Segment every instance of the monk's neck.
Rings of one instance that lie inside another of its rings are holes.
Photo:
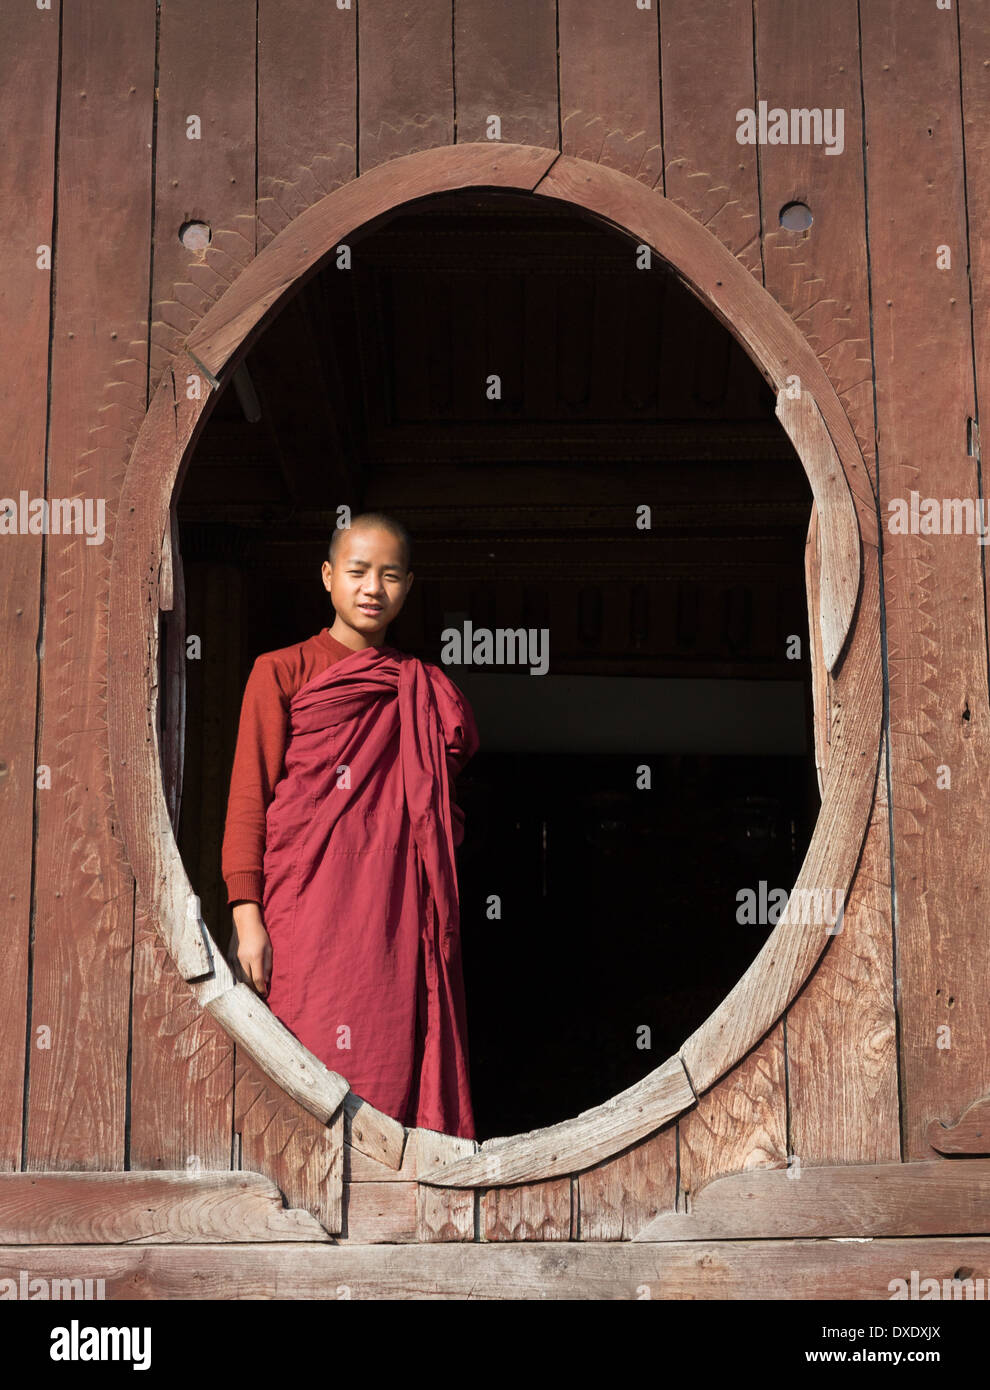
[[[362,651],[370,647],[380,647],[385,645],[385,632],[369,637],[355,630],[337,618],[332,626],[327,629],[329,635],[342,644],[354,651]]]

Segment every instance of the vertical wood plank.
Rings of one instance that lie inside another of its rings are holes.
[[[471,1189],[443,1188],[417,1183],[417,1241],[424,1243],[474,1240],[475,1234],[475,1191]],[[417,1170],[426,1170],[439,1163],[448,1162],[477,1151],[478,1145],[476,1141],[414,1128],[407,1143],[404,1163],[410,1158]]]
[[[39,796],[32,1027],[51,1027],[51,1048],[30,1053],[27,1165],[30,1169],[122,1168],[125,1160],[126,1074],[133,919],[133,881],[113,832],[106,727],[107,667],[105,614],[115,505],[123,470],[145,407],[155,33],[155,7],[98,0],[84,6],[66,6],[62,18],[62,61],[49,496],[90,498],[106,507],[105,542],[90,546],[81,534],[48,536],[39,761],[51,767],[52,789]]]
[[[680,1163],[680,1199],[689,1202],[692,1194],[718,1176],[761,1166],[787,1166],[787,1142],[784,1025],[781,1021],[761,1043],[708,1092],[701,1096],[696,1107],[678,1122]]]
[[[858,14],[857,0],[835,0],[827,6],[788,0],[755,0],[757,100],[766,100],[769,108],[843,110],[843,142],[840,154],[827,154],[825,144],[766,144],[759,151],[766,287],[791,315],[813,346],[847,411],[871,474],[875,448],[869,290],[866,257],[862,103],[860,93]],[[780,209],[796,199],[809,205],[815,222],[806,232],[780,227]]]
[[[356,8],[342,9],[323,0],[296,0],[288,6],[278,0],[258,0],[258,247],[259,251],[291,219],[356,174],[356,113],[357,91]]]
[[[341,1230],[342,1208],[344,1107],[340,1108],[329,1124],[324,1124],[288,1096],[241,1051],[236,1059],[234,1128],[240,1139],[240,1169],[264,1173],[280,1187],[288,1206],[310,1211],[331,1234]]]
[[[810,980],[787,1014],[787,1047],[791,1148],[802,1164],[873,1163],[900,1159],[896,1037],[892,968],[892,941],[886,747],[885,738],[880,763],[877,791],[861,859],[842,918],[842,925]]]
[[[985,417],[990,401],[990,243],[986,231],[990,223],[990,11],[986,5],[968,3],[956,9],[960,31],[965,168],[973,332],[975,395],[978,410],[982,406]],[[973,447],[979,457],[982,437],[990,438],[990,425],[981,429],[978,422],[974,428]],[[990,630],[990,588],[984,575],[986,622]],[[983,477],[984,498],[987,492],[985,471]]]
[[[990,836],[986,789],[988,710],[983,553],[977,536],[962,534],[893,534],[887,524],[883,547],[891,705],[889,735],[895,867],[895,966],[899,1015],[903,1158],[931,1157],[926,1130],[934,1119],[955,1120],[970,1101],[990,1091],[990,1054],[986,1046],[986,982],[990,972],[990,937],[982,923]],[[862,62],[866,120],[870,259],[873,278],[881,514],[886,520],[891,499],[974,498],[979,494],[977,460],[967,454],[967,421],[975,413],[963,174],[957,15],[918,0],[879,0],[862,10]],[[950,248],[951,266],[940,270],[935,259],[941,246]]]
[[[603,6],[599,0],[569,0],[559,8],[559,45],[562,152],[614,168],[654,187],[661,177],[660,85],[657,8]]]
[[[754,0],[757,97],[771,108],[843,111],[841,153],[828,154],[825,144],[768,144],[759,148],[766,287],[790,314],[820,358],[851,420],[871,476],[876,455],[866,227],[858,8],[855,0],[840,0],[826,7],[772,0]],[[863,857],[846,906],[843,932],[829,947],[813,978],[788,1016],[787,1041],[791,1115],[790,1147],[802,1163],[871,1162],[900,1155],[892,966],[886,783],[879,787]],[[795,200],[808,204],[815,222],[806,232],[781,227],[780,209]]]
[[[488,140],[488,117],[500,117],[502,141],[559,149],[555,0],[501,0],[497,6],[485,0],[458,0],[454,8],[455,20],[454,51],[457,133],[458,143]]]
[[[659,1212],[675,1210],[677,1195],[677,1140],[676,1125],[672,1125],[626,1152],[595,1167],[579,1176],[580,1239],[584,1241],[629,1240]]]
[[[416,1238],[419,1243],[462,1241],[472,1241],[475,1234],[475,1194],[473,1189],[458,1189],[433,1187],[425,1184],[417,1184],[417,1211]]]
[[[759,280],[762,276],[757,147],[736,142],[736,111],[755,106],[752,0],[659,0],[660,14],[664,163],[664,192],[721,240]]]
[[[254,255],[256,28],[255,0],[223,0],[205,9],[189,0],[165,0],[160,11],[155,149],[155,212],[153,258],[152,387],[191,328]],[[131,1166],[179,1167],[190,1161],[223,1168],[231,1165],[234,1047],[221,1028],[199,1009],[164,953],[151,922],[139,917],[134,976],[134,1061],[132,1071]],[[214,887],[219,877],[219,847],[210,842],[218,863],[205,869],[203,897],[208,922],[221,941],[225,938]],[[179,230],[187,222],[204,222],[211,230],[210,244],[197,253],[180,241]],[[207,689],[222,690],[240,677],[236,657],[233,673],[223,667]],[[220,655],[207,644],[206,658],[215,666]],[[166,1099],[172,1113],[161,1112]]]
[[[23,489],[31,499],[44,496],[49,341],[52,271],[38,267],[39,248],[52,244],[55,182],[55,133],[58,73],[59,11],[6,6],[0,8],[0,127],[4,132],[5,155],[0,164],[0,205],[7,234],[2,254],[3,293],[0,299],[0,416],[6,425],[2,493],[16,504]],[[4,578],[0,591],[0,819],[4,827],[4,852],[0,859],[0,900],[4,921],[5,959],[0,998],[4,1042],[0,1050],[0,1170],[20,1168],[28,987],[38,659],[37,652],[41,599],[43,537],[7,533],[0,538]]]
[[[156,126],[155,211],[153,270],[152,386],[195,324],[255,254],[256,0],[215,0],[206,7],[195,0],[163,0],[160,15],[158,99]],[[204,222],[212,231],[210,243],[198,251],[187,248],[179,238],[180,227],[189,222]],[[188,138],[195,132],[194,117],[199,119],[199,138]]]
[[[131,1098],[130,1165],[133,1169],[220,1170],[231,1167],[233,1124],[234,1045],[220,1025],[200,1005],[180,975],[139,896],[135,927],[134,1006]]]
[[[448,0],[378,0],[358,7],[359,51],[359,168],[363,173],[390,159],[425,149],[454,142],[454,104],[451,50],[451,6]]]

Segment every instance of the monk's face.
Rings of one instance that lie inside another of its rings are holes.
[[[390,532],[380,528],[354,526],[343,532],[339,540],[333,563],[324,562],[322,572],[324,585],[329,593],[338,618],[369,640],[384,633],[400,612],[413,580],[413,573],[405,568],[402,542]]]

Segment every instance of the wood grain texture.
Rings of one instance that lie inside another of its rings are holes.
[[[933,1121],[928,1130],[928,1141],[932,1148],[943,1154],[990,1155],[990,1097],[985,1097],[971,1103],[954,1123]]]
[[[257,1172],[192,1172],[180,1170],[155,1172],[29,1174],[25,1173],[0,1175],[0,1244],[162,1244],[330,1240],[317,1220],[306,1211],[286,1210],[277,1186]]]
[[[451,5],[444,0],[379,0],[373,5],[358,6],[359,56],[359,167],[361,174],[395,158],[454,142],[454,98],[451,47]]]
[[[349,1091],[343,1102],[345,1141],[354,1151],[373,1161],[397,1171],[402,1164],[407,1132],[398,1121],[376,1109],[353,1092]]]
[[[389,1182],[346,1184],[344,1188],[344,1207],[345,1217],[340,1236],[340,1243],[353,1245],[388,1244],[409,1244],[417,1242],[417,1185],[413,1182],[393,1181]]]
[[[752,0],[658,0],[661,38],[665,194],[721,241],[757,281],[763,281],[757,147],[736,143],[736,110],[754,107],[753,17]]]
[[[353,1094],[345,1104],[346,1123],[345,1134],[345,1180],[349,1182],[416,1180],[420,1171],[426,1172],[433,1168],[477,1151],[477,1141],[423,1129],[405,1130],[400,1126],[404,1141],[396,1150],[393,1145],[393,1157],[387,1162],[370,1155],[367,1151],[370,1147],[365,1136],[365,1151],[353,1146],[353,1122],[349,1112]]]
[[[234,1047],[228,1035],[200,1005],[178,971],[144,901],[139,894],[135,926],[135,938],[129,1159],[132,1169],[218,1170],[232,1166]]]
[[[990,216],[990,10],[984,5],[969,3],[957,8],[961,61],[961,99],[962,103],[970,288],[973,304],[973,345],[977,399],[985,404],[990,398],[990,247],[985,232]],[[980,433],[977,421],[975,447],[980,449]],[[988,627],[990,623],[990,596],[987,592]]]
[[[679,1181],[678,1204],[690,1206],[698,1192],[714,1179],[731,1172],[786,1166],[788,1154],[784,1024],[780,1022],[764,1040],[698,1101],[697,1106],[678,1121]]]
[[[813,1237],[834,1239],[985,1234],[990,1223],[987,1212],[990,1195],[990,1161],[975,1160],[963,1163],[932,1160],[928,1162],[804,1167],[796,1173],[777,1169],[742,1173],[717,1179],[696,1196],[688,1213],[662,1213],[635,1238],[642,1241]]]
[[[863,154],[863,117],[860,90],[859,20],[857,0],[834,0],[829,5],[795,4],[788,0],[754,0],[757,101],[766,100],[770,108],[843,111],[842,153],[828,154],[824,144],[767,144],[759,148],[765,286],[790,314],[825,367],[855,431],[869,472],[875,468],[875,437]],[[788,230],[780,225],[780,209],[794,200],[808,205],[815,221],[807,231]]]
[[[47,537],[44,642],[41,669],[41,762],[51,767],[52,787],[38,797],[35,935],[31,1028],[50,1027],[51,1048],[31,1048],[26,1166],[31,1169],[120,1168],[124,1161],[127,1057],[134,883],[115,834],[107,751],[107,598],[117,499],[123,472],[145,407],[155,9],[96,0],[89,6],[66,6],[62,14],[62,97],[60,106],[56,301],[52,357],[49,495],[90,498],[106,507],[106,540],[90,546],[82,534]]]
[[[192,328],[255,254],[256,0],[213,0],[207,7],[190,0],[169,0],[160,9],[158,98],[156,136],[151,385],[155,385]],[[198,252],[187,249],[180,240],[180,229],[187,222],[205,222],[212,234],[209,244]],[[199,117],[200,137],[189,139],[189,117]]]
[[[421,1242],[471,1240],[475,1239],[475,1194],[472,1189],[438,1188],[419,1183],[417,1187],[417,1240]],[[417,1169],[421,1167],[425,1170],[477,1151],[477,1141],[421,1129],[410,1131],[407,1153]]]
[[[987,681],[987,614],[983,585],[984,551],[974,534],[895,534],[888,529],[883,541],[888,644],[891,778],[903,1157],[929,1157],[928,1125],[990,1091],[990,1054],[986,1042],[986,982],[990,974],[990,938],[982,923],[990,840],[986,779],[990,732]],[[874,289],[881,515],[887,520],[890,502],[911,497],[975,499],[981,490],[977,460],[967,454],[967,421],[975,416],[963,172],[957,15],[913,0],[897,5],[881,0],[862,14],[863,73],[868,144],[869,240]],[[939,246],[949,247],[951,267],[937,268]]]
[[[480,1232],[486,1241],[569,1241],[572,1234],[572,1186],[569,1177],[548,1182],[495,1188],[482,1193],[480,1204]]]
[[[583,1241],[608,1241],[629,1240],[661,1211],[674,1209],[677,1196],[677,1127],[671,1126],[619,1155],[581,1174],[576,1181],[579,1207],[578,1237]]]
[[[439,1241],[472,1241],[476,1234],[475,1205],[475,1190],[469,1189],[439,1188],[417,1183],[417,1241],[424,1244]]]
[[[430,1299],[625,1300],[731,1299],[792,1301],[796,1299],[887,1300],[901,1278],[908,1287],[912,1270],[949,1282],[962,1266],[976,1279],[990,1280],[990,1237],[873,1240],[867,1244],[802,1240],[659,1243],[451,1243],[421,1247],[377,1245],[342,1249],[324,1244],[193,1249],[183,1246],[15,1247],[0,1251],[0,1279],[10,1279],[16,1291],[22,1268],[32,1277],[103,1277],[107,1300],[205,1299],[380,1300]]]
[[[240,1140],[240,1168],[263,1174],[277,1184],[290,1207],[308,1210],[330,1234],[340,1232],[343,1219],[343,1115],[341,1111],[326,1125],[304,1109],[246,1057],[238,1053],[235,1069],[234,1129]]]
[[[0,165],[0,199],[6,227],[20,229],[16,240],[7,241],[1,254],[4,292],[0,300],[0,354],[6,366],[0,377],[0,414],[7,434],[1,490],[7,499],[18,502],[22,488],[31,498],[44,496],[50,309],[52,270],[38,268],[39,248],[52,245],[56,98],[58,78],[58,12],[3,7],[0,11],[0,127],[5,133],[5,157]],[[0,1062],[0,1169],[18,1169],[21,1157],[28,985],[38,657],[43,538],[16,534],[1,537],[4,579],[0,594],[0,818],[4,826],[4,852],[0,860],[0,901],[3,905],[6,948],[0,1007],[4,1023]]]
[[[644,10],[630,6],[619,10],[601,5],[597,0],[570,0],[559,8],[560,87],[562,152],[613,167],[653,188],[661,177],[660,83],[657,7]]]
[[[257,146],[258,217],[257,240],[259,250],[296,215],[357,174],[357,98],[356,5],[346,10],[319,0],[297,0],[289,7],[276,0],[258,0],[258,117]]]
[[[344,1179],[347,1183],[394,1181],[416,1181],[416,1161],[415,1146],[410,1146],[407,1138],[401,1150],[401,1160],[392,1166],[366,1154],[351,1144],[348,1132],[350,1126],[345,1124]]]
[[[454,73],[456,96],[456,137],[459,143],[488,139],[487,123],[490,116],[500,117],[502,141],[559,149],[557,86],[556,0],[501,0],[497,7],[484,0],[458,0],[454,8]]]
[[[862,557],[857,513],[840,460],[816,402],[809,392],[802,390],[799,399],[792,399],[785,390],[778,395],[776,413],[787,432],[809,476],[818,512],[821,593],[817,604],[824,665],[830,673],[835,667],[848,639],[861,583]]]
[[[787,1015],[788,1084],[791,1114],[791,1148],[802,1164],[873,1163],[900,1159],[899,1111],[894,994],[887,751],[885,736],[882,743],[875,798],[863,851],[842,917],[842,927]]]
[[[985,230],[990,223],[990,12],[987,7],[969,4],[957,9],[960,39],[966,203],[968,218],[968,253],[970,265],[970,291],[974,310],[972,322],[976,403],[990,402],[990,246]],[[954,1107],[944,1107],[928,1127],[928,1143],[940,1152],[990,1153],[990,1097],[977,1085],[973,1094],[984,1097],[967,1106],[956,1125],[942,1131]],[[990,587],[986,579],[984,561],[984,606],[987,628],[990,632]],[[972,430],[977,457],[981,456],[981,434],[979,421],[974,421]]]

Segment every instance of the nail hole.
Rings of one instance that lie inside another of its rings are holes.
[[[210,225],[200,222],[186,222],[179,228],[179,239],[188,250],[200,251],[210,244],[212,236]]]
[[[789,230],[807,230],[813,224],[813,216],[809,207],[802,202],[794,201],[783,206],[780,211],[779,216],[780,225]]]

